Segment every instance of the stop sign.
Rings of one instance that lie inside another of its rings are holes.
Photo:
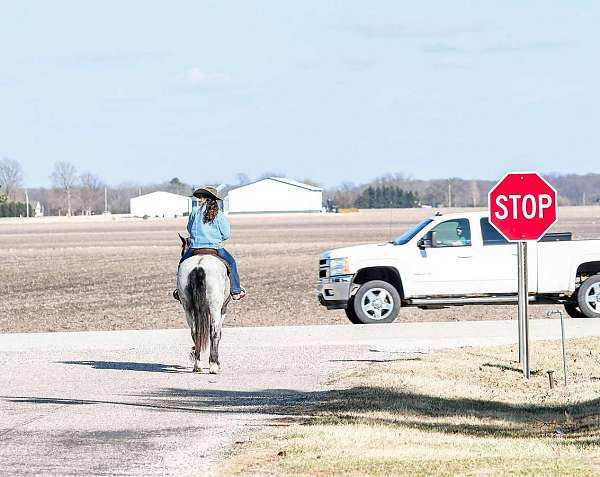
[[[489,194],[489,201],[490,221],[500,233],[510,241],[538,241],[557,220],[557,191],[536,172],[515,172],[506,174],[492,189]]]

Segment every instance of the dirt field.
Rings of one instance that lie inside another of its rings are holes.
[[[99,217],[95,218],[0,220],[0,332],[132,329],[182,327],[185,323],[180,305],[171,298],[180,249],[177,232],[185,232],[186,219],[150,220]],[[232,238],[228,246],[238,261],[243,284],[250,294],[244,301],[230,305],[227,326],[327,324],[348,324],[343,311],[326,311],[316,300],[316,285],[319,253],[329,248],[385,240],[400,233],[416,221],[432,213],[426,209],[369,210],[351,214],[232,217]],[[516,317],[516,306],[482,307],[470,306],[440,310],[423,311],[413,308],[402,310],[399,321],[426,321],[508,319]],[[574,232],[575,238],[600,238],[600,207],[560,208],[561,220],[553,230]],[[532,317],[543,317],[548,307],[531,308]]]

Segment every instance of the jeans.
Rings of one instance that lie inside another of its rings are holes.
[[[237,265],[235,259],[226,249],[222,248],[217,250],[218,255],[227,262],[230,268],[231,294],[239,294],[241,291],[241,287],[239,274],[237,269]]]
[[[236,262],[234,258],[228,251],[223,248],[216,250],[220,258],[226,261],[229,266],[230,271],[231,293],[233,294],[237,294],[241,292],[241,287],[239,274],[237,268]],[[180,263],[186,259],[192,256],[193,249],[189,248],[183,253],[181,258]]]

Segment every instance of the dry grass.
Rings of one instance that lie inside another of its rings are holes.
[[[571,382],[565,389],[561,383],[553,390],[549,389],[547,370],[556,370],[556,377],[561,378],[560,342],[534,342],[535,358],[533,376],[529,382],[523,381],[517,363],[512,360],[516,353],[515,347],[458,350],[427,355],[406,355],[388,363],[377,363],[341,378],[350,388],[330,393],[306,412],[311,416],[296,419],[294,424],[260,435],[257,441],[243,447],[223,471],[228,475],[283,475],[306,476],[344,475],[546,475],[600,475],[600,338],[573,340],[569,343]]]
[[[171,297],[179,254],[178,232],[185,232],[185,219],[163,220],[72,218],[63,220],[0,220],[0,332],[161,328],[185,326],[181,308]],[[326,311],[316,300],[316,284],[319,253],[329,248],[388,240],[433,211],[425,209],[361,211],[357,213],[274,216],[232,217],[233,238],[227,246],[238,260],[243,283],[250,293],[245,300],[230,307],[226,326],[324,324],[348,324],[343,311]],[[424,311],[414,308],[401,311],[401,321],[429,321],[503,319],[515,317],[514,306],[492,307],[474,307]],[[556,230],[573,230],[578,238],[597,237],[600,220],[600,207],[561,208],[561,220]],[[545,307],[531,307],[533,318],[544,316]]]

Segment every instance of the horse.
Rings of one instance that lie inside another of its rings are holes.
[[[222,260],[212,255],[193,255],[182,262],[179,266],[177,277],[177,287],[181,304],[185,312],[186,318],[194,345],[190,353],[190,357],[194,364],[193,372],[200,371],[199,361],[201,352],[206,349],[210,339],[209,374],[217,374],[220,370],[218,350],[221,334],[222,325],[225,318],[226,308],[230,295],[230,281],[227,268]],[[189,246],[187,239],[179,235],[182,242],[182,256]]]

